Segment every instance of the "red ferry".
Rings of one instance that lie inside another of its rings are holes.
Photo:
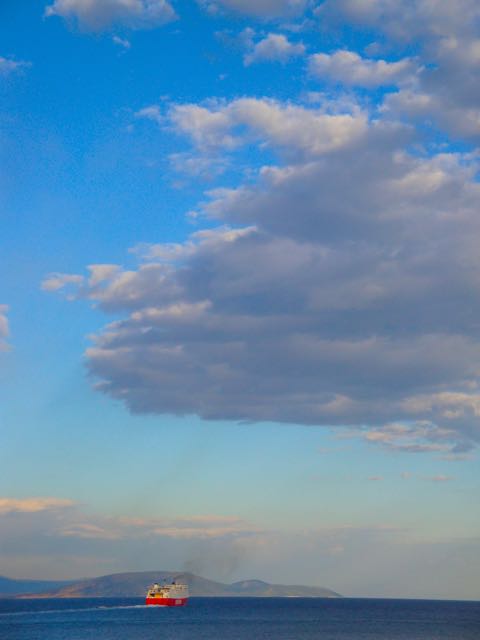
[[[169,584],[162,584],[156,583],[148,589],[146,597],[146,605],[163,606],[183,606],[187,603],[189,596],[188,585],[177,583],[174,581]]]

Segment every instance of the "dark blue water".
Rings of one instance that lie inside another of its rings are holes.
[[[480,640],[480,602],[346,599],[324,599],[192,598],[186,607],[174,608],[144,607],[140,598],[116,599],[97,599],[0,600],[0,640],[7,640],[268,640]]]

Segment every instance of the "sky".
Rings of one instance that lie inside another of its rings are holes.
[[[69,579],[140,570],[187,570],[224,582],[252,578],[281,583],[325,586],[348,596],[480,599],[480,490],[480,261],[479,257],[480,7],[474,0],[118,0],[3,0],[0,7],[0,214],[2,222],[0,272],[0,574],[16,578]]]

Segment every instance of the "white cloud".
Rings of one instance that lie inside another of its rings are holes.
[[[166,124],[165,118],[160,107],[157,105],[152,105],[141,109],[134,114],[135,118],[149,120],[155,122],[161,126]]]
[[[201,5],[205,7],[208,12],[214,15],[220,11],[225,10],[260,18],[267,19],[272,19],[300,15],[304,11],[308,4],[307,0],[198,0]]]
[[[469,415],[476,417],[480,417],[480,394],[474,391],[469,393],[463,392],[449,392],[445,391],[438,393],[411,397],[405,404],[405,408],[413,413],[417,413],[421,411],[431,411],[433,408],[446,418],[459,417],[461,416],[466,417]]]
[[[413,62],[408,58],[394,62],[390,62],[383,60],[375,60],[363,58],[354,52],[346,50],[339,50],[332,54],[321,53],[310,56],[309,61],[309,71],[313,76],[341,84],[370,88],[385,85],[395,85],[410,79],[414,71]]]
[[[178,571],[190,564],[198,557],[206,561],[206,573],[229,574],[241,550],[243,542],[262,533],[262,529],[235,515],[203,513],[191,515],[152,513],[147,517],[133,517],[129,515],[111,515],[90,509],[68,499],[51,498],[0,498],[0,564],[5,573],[20,575],[71,579],[85,576],[85,565],[90,576],[128,570],[136,571],[158,569]]]
[[[46,6],[45,16],[57,16],[76,21],[81,29],[87,30],[98,31],[119,25],[134,29],[146,29],[153,28],[171,21],[176,18],[175,12],[167,0],[54,0],[53,4]]]
[[[406,420],[402,422],[386,424],[373,429],[369,429],[358,432],[354,431],[343,433],[340,437],[362,438],[366,443],[379,445],[388,450],[413,453],[428,453],[443,454],[443,458],[452,452],[464,452],[471,449],[471,443],[468,438],[462,438],[461,433],[453,429],[449,429],[428,421],[421,421],[413,422]],[[408,477],[406,474],[401,477]]]
[[[348,23],[359,29],[367,28],[377,35],[386,36],[390,47],[415,43],[419,68],[415,76],[403,76],[402,69],[390,67],[365,66],[366,61],[357,62],[346,72],[332,59],[319,58],[321,74],[332,73],[336,66],[341,80],[352,84],[351,76],[362,86],[361,77],[366,77],[370,84],[364,86],[374,86],[377,77],[384,83],[387,69],[395,76],[398,70],[400,84],[409,79],[408,86],[402,86],[400,92],[387,96],[383,113],[442,129],[451,135],[466,139],[477,145],[480,134],[480,92],[478,84],[478,70],[480,62],[480,5],[474,0],[413,0],[407,3],[400,3],[393,0],[327,0],[316,11],[324,27]]]
[[[68,274],[54,273],[56,274],[51,274],[46,278],[42,282],[41,286],[43,290],[48,291],[54,291],[62,289],[68,284],[73,284],[77,285],[82,283],[84,279],[82,276]]]
[[[101,264],[97,265],[89,265],[90,276],[88,282],[90,286],[95,286],[101,284],[102,282],[110,280],[120,269],[119,265],[111,264]],[[62,282],[62,286],[73,281],[67,278],[66,282]],[[56,286],[59,283],[55,281],[55,275],[53,278],[53,282]]]
[[[172,164],[183,172],[209,179],[222,174],[230,163],[229,154],[237,152],[247,145],[257,143],[266,148],[273,148],[293,161],[313,155],[321,155],[334,149],[354,145],[367,129],[367,115],[354,104],[334,105],[324,100],[321,107],[308,109],[302,106],[283,104],[275,100],[248,98],[241,98],[230,102],[210,101],[204,104],[175,104],[162,108],[158,105],[151,105],[136,112],[135,117],[153,121],[165,130],[169,129],[188,137],[193,144],[193,150],[169,156]]]
[[[412,0],[407,3],[400,3],[396,0],[327,0],[317,8],[316,12],[323,22],[338,24],[348,22],[360,28],[368,27],[377,29],[385,33],[390,37],[402,41],[410,41],[420,39],[427,41],[441,39],[453,33],[459,34],[467,32],[474,28],[476,19],[480,13],[480,9],[476,0],[450,0],[446,2],[442,0]]]
[[[6,343],[6,339],[9,335],[9,326],[7,314],[8,310],[8,305],[0,305],[0,351],[5,350],[7,347]]]
[[[453,480],[453,477],[451,476],[439,474],[428,479],[433,482],[440,483],[449,482]]]
[[[254,44],[251,51],[244,56],[244,62],[246,66],[256,63],[268,61],[276,61],[286,63],[294,57],[302,56],[305,52],[305,46],[301,43],[291,43],[285,35],[271,33],[255,44]]]
[[[288,154],[317,155],[355,143],[365,133],[367,126],[367,115],[356,107],[347,111],[329,112],[328,104],[316,109],[308,109],[302,106],[283,104],[274,100],[250,98],[241,98],[228,103],[216,102],[207,105],[187,104],[172,105],[164,116],[157,105],[147,107],[136,113],[137,117],[145,117],[165,126],[168,121],[175,131],[188,136],[198,150],[205,152],[232,150],[253,141],[279,149]]]
[[[431,452],[442,456],[466,454],[480,439],[477,380],[480,369],[480,338],[477,327],[480,269],[476,239],[480,230],[477,212],[480,188],[476,180],[477,162],[475,155],[448,153],[426,156],[406,154],[404,147],[412,141],[411,130],[392,123],[370,122],[361,111],[343,114],[260,99],[240,99],[227,103],[170,106],[163,114],[152,108],[149,113],[189,137],[196,152],[237,148],[247,143],[278,153],[280,165],[263,167],[256,178],[232,188],[212,189],[199,212],[224,226],[197,232],[183,243],[138,247],[141,265],[130,270],[99,266],[102,282],[89,283],[79,275],[78,297],[87,297],[106,312],[124,313],[124,318],[104,327],[87,352],[88,367],[99,380],[98,389],[124,402],[133,412],[195,413],[207,419],[262,420],[349,427],[370,443],[405,452]]]
[[[216,515],[205,515],[186,517],[131,518],[127,517],[110,517],[77,513],[75,519],[57,530],[57,535],[69,537],[118,540],[123,539],[159,537],[178,539],[204,539],[219,538],[227,536],[250,535],[253,531],[251,526],[240,518]]]
[[[131,45],[130,41],[125,38],[122,38],[118,36],[114,35],[111,40],[117,45],[125,50],[131,49]]]
[[[64,537],[70,537],[78,539],[111,540],[118,540],[120,537],[118,533],[114,531],[109,531],[97,525],[89,523],[80,523],[76,522],[68,525],[61,530],[57,532],[57,535]]]
[[[383,107],[384,112],[395,117],[402,117],[415,121],[437,125],[443,129],[459,137],[478,141],[480,137],[480,107],[476,104],[461,103],[452,83],[446,77],[444,81],[448,83],[449,91],[445,91],[442,87],[435,88],[425,91],[421,85],[416,88],[407,88],[386,97]],[[428,78],[424,78],[427,83]]]
[[[346,522],[333,527],[307,526],[302,522],[290,527],[288,532],[266,530],[234,515],[210,514],[178,516],[156,515],[149,517],[115,516],[91,511],[81,505],[57,504],[55,508],[4,513],[0,519],[0,562],[4,573],[42,578],[72,579],[118,572],[150,570],[192,571],[197,574],[229,582],[249,576],[285,584],[318,584],[318,575],[322,575],[321,584],[345,595],[399,597],[407,593],[412,597],[478,597],[478,576],[479,540],[452,535],[452,530],[418,540],[409,530],[387,522],[353,525]],[[49,498],[55,504],[70,501]],[[414,573],[417,578],[413,587],[411,577]],[[28,506],[29,499],[20,502]]]
[[[28,67],[32,65],[28,62],[22,61],[18,61],[11,58],[0,57],[0,76],[8,76]]]
[[[47,511],[62,509],[74,506],[74,501],[52,497],[28,498],[19,499],[0,497],[0,514],[17,513],[37,513]]]
[[[217,147],[224,149],[233,149],[239,144],[235,137],[230,131],[232,128],[232,122],[230,114],[223,108],[213,109],[192,104],[174,106],[169,115],[170,120],[175,128],[182,132],[192,137],[198,147],[205,149]],[[148,108],[153,115],[155,107]],[[139,114],[140,115],[146,111],[142,110]]]
[[[193,155],[188,152],[170,154],[169,159],[174,171],[180,173],[209,181],[220,175],[225,171],[229,164],[228,160],[217,155],[213,157],[209,157],[205,155]]]

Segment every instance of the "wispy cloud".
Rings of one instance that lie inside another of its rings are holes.
[[[122,49],[127,50],[131,48],[131,42],[125,38],[122,38],[116,35],[112,36],[112,41],[117,45],[122,48]]]
[[[0,498],[0,514],[17,513],[36,513],[72,507],[75,503],[71,500],[52,497],[41,497],[39,498],[26,498],[22,499],[6,498]]]
[[[57,16],[76,22],[81,29],[91,31],[101,31],[119,25],[133,29],[147,29],[154,28],[176,19],[176,14],[170,3],[166,0],[54,0],[54,2],[46,7],[45,12],[46,17]]]
[[[9,334],[8,310],[8,305],[0,305],[0,351],[5,351],[8,347],[6,340],[8,338]]]
[[[62,572],[55,577],[72,578],[130,570],[134,571],[155,569],[178,570],[182,568],[217,579],[235,580],[250,575],[276,582],[318,584],[321,572],[321,583],[346,595],[379,596],[380,582],[383,596],[458,596],[476,593],[479,541],[436,535],[418,540],[412,531],[387,522],[356,525],[347,522],[336,526],[306,526],[303,521],[285,531],[265,530],[236,516],[216,514],[148,517],[112,516],[93,511],[67,500],[55,498],[34,498],[19,500],[4,497],[1,504],[23,509],[0,519],[0,562],[4,572],[41,577],[52,576],[52,566],[61,564]],[[444,577],[457,575],[460,570],[464,580],[453,585]],[[464,564],[472,569],[465,574]],[[413,586],[411,575],[418,576]]]
[[[232,557],[241,546],[243,541],[263,533],[262,529],[237,516],[216,514],[200,514],[177,516],[159,515],[150,517],[114,516],[89,509],[85,505],[66,499],[53,497],[17,499],[6,497],[0,499],[0,562],[4,572],[10,567],[14,575],[26,571],[27,576],[36,571],[40,577],[51,576],[53,567],[63,566],[61,577],[84,576],[87,566],[90,573],[96,575],[114,570],[123,570],[130,565],[133,570],[152,567],[178,570],[187,560],[199,553],[204,557],[211,556],[209,570],[218,566],[222,558]]]
[[[30,62],[23,61],[19,61],[12,58],[8,58],[0,56],[0,77],[4,77],[21,71],[31,66]]]
[[[440,483],[449,482],[455,479],[451,476],[439,474],[428,478],[427,479],[433,482]]]
[[[301,15],[308,5],[308,0],[198,0],[199,4],[205,8],[207,12],[214,16],[223,11],[238,13],[243,14],[264,19],[274,19]]]
[[[405,422],[401,423],[392,423],[369,429],[358,431],[352,430],[341,433],[339,437],[344,438],[360,438],[368,443],[380,445],[389,450],[394,451],[416,453],[423,453],[427,452],[441,454],[443,458],[448,455],[454,456],[456,451],[469,451],[474,447],[473,443],[464,438],[454,429],[447,429],[430,422]],[[408,477],[403,473],[401,477]]]
[[[46,291],[56,291],[64,288],[68,285],[79,285],[83,283],[84,279],[83,277],[78,275],[68,274],[54,273],[56,274],[51,274],[43,280],[41,284],[41,288]]]

